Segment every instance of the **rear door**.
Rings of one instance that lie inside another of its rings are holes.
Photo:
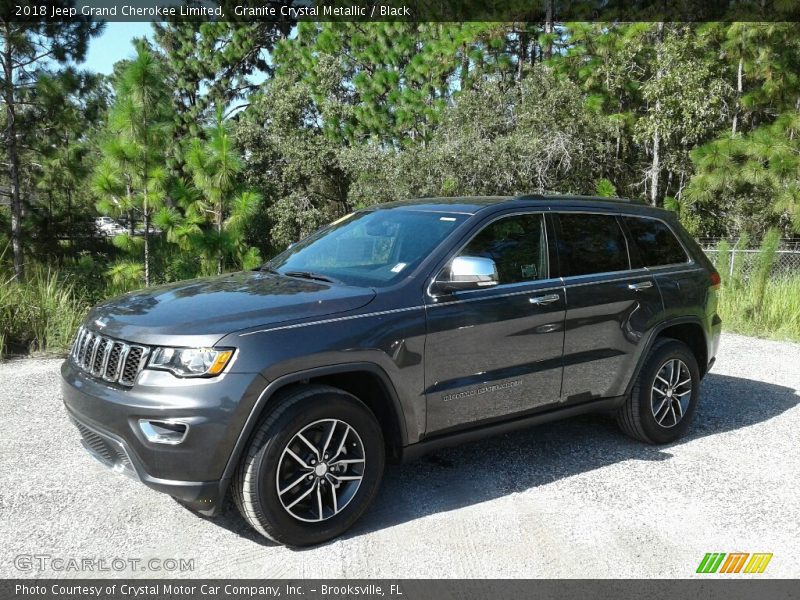
[[[565,326],[563,383],[561,400],[565,403],[575,403],[623,394],[634,369],[648,331],[654,326],[663,309],[660,293],[651,273],[632,264],[628,240],[620,217],[612,213],[560,212],[553,215],[560,271],[565,287],[567,305]]]
[[[427,407],[427,433],[432,433],[513,415],[558,402],[561,384],[561,357],[563,344],[565,308],[563,288],[558,278],[551,275],[553,261],[548,250],[546,223],[542,212],[501,216],[487,224],[455,255],[487,257],[495,261],[500,280],[499,284],[491,288],[457,292],[447,296],[429,299],[427,310],[428,329],[425,352],[425,372]]]

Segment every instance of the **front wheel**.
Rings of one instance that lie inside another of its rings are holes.
[[[293,546],[303,546],[321,543],[339,535],[350,527],[367,509],[375,497],[383,473],[385,457],[382,431],[372,412],[357,398],[339,389],[327,386],[309,385],[286,393],[256,431],[233,480],[234,500],[242,515],[253,528],[274,541]]]
[[[696,358],[688,346],[676,339],[658,339],[640,372],[630,395],[617,414],[617,421],[622,430],[631,437],[652,444],[670,443],[684,436],[690,425],[698,403],[700,377]]]

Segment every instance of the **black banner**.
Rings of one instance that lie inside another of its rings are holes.
[[[0,0],[1,19],[12,21],[64,20],[127,21],[269,21],[293,23],[299,21],[364,21],[459,22],[472,21],[567,22],[571,21],[622,22],[642,22],[773,21],[800,22],[800,2],[784,0],[459,0],[55,0]]]
[[[795,580],[767,580],[758,578],[743,580],[706,579],[684,580],[283,580],[205,580],[195,579],[173,580],[0,580],[0,599],[82,600],[96,598],[106,600],[148,600],[201,598],[208,600],[269,600],[276,598],[291,600],[331,600],[341,598],[371,600],[387,599],[392,600],[497,600],[531,598],[546,600],[570,600],[581,598],[624,600],[649,600],[702,598],[708,600],[751,600],[756,597],[773,600],[795,599],[800,597],[800,587]]]

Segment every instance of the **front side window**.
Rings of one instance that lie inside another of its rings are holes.
[[[688,258],[682,246],[668,226],[662,221],[650,218],[626,216],[622,218],[630,232],[634,244],[641,258],[644,267],[650,267],[684,263],[688,262]]]
[[[541,214],[509,216],[498,220],[488,225],[474,237],[460,253],[461,256],[474,256],[490,258],[495,262],[499,277],[499,284],[509,284],[548,278],[547,242],[544,227],[544,220]]]
[[[384,287],[406,275],[434,250],[455,227],[465,219],[465,215],[420,211],[409,209],[394,209],[357,212],[336,222],[294,245],[268,263],[265,267],[278,273],[316,278],[322,277],[350,285]]]
[[[572,213],[558,214],[558,244],[559,262],[561,273],[563,277],[628,270],[630,266],[624,234],[615,216],[611,215]]]

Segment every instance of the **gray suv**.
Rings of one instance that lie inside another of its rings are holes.
[[[132,292],[95,307],[88,315],[62,368],[64,403],[88,451],[109,466],[171,496],[208,517],[219,513],[229,490],[242,516],[259,532],[275,541],[296,546],[320,543],[344,532],[368,509],[378,490],[386,460],[408,460],[436,448],[588,412],[613,414],[625,433],[647,443],[670,443],[685,434],[697,407],[699,382],[714,362],[720,331],[716,294],[720,276],[671,213],[631,201],[576,197],[526,196],[423,199],[381,205],[346,216],[286,250],[261,268]]]

